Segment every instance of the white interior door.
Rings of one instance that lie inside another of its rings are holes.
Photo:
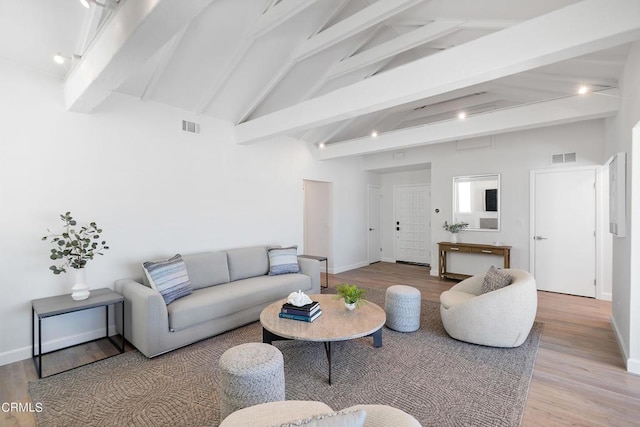
[[[381,207],[381,192],[380,187],[374,186],[369,186],[368,189],[368,262],[371,263],[379,262],[381,259],[381,236],[380,229]]]
[[[532,257],[533,272],[538,289],[582,296],[595,297],[596,261],[596,169],[585,169],[538,171],[532,173]]]
[[[396,260],[401,261],[428,264],[430,259],[429,249],[430,245],[430,231],[428,215],[430,202],[429,186],[424,185],[395,186],[395,206]]]

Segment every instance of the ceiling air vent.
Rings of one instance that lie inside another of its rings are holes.
[[[182,120],[182,130],[186,132],[195,133],[197,134],[200,133],[200,124],[198,123],[193,122],[184,120]]]
[[[577,162],[576,161],[576,152],[571,152],[573,153],[568,153],[556,154],[552,155],[552,164],[571,163]]]

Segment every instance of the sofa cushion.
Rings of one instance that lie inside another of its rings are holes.
[[[269,269],[269,275],[274,275],[294,273],[299,273],[300,269],[297,256],[297,246],[291,246],[293,247],[281,248],[272,248],[268,249]]]
[[[224,283],[228,283],[230,279],[226,252],[208,252],[188,255],[184,255],[183,257],[191,283],[194,289],[198,289]]]
[[[485,274],[482,285],[481,290],[482,294],[497,290],[502,288],[511,284],[512,280],[511,276],[505,272],[497,269],[492,265],[486,274]]]
[[[363,410],[357,410],[353,411],[341,411],[315,415],[311,417],[295,420],[281,424],[277,424],[278,427],[294,427],[298,426],[313,427],[362,427],[364,424],[366,416],[366,412]]]
[[[176,301],[167,307],[169,318],[169,328],[174,331],[178,331],[199,323],[236,313],[243,310],[273,302],[283,298],[291,292],[299,290],[306,291],[311,289],[311,278],[303,274],[290,274],[286,275],[270,276],[265,275],[196,290],[189,296]]]
[[[266,247],[249,247],[247,248],[234,249],[226,251],[227,255],[229,272],[231,281],[241,280],[247,278],[266,275],[268,273],[269,265]]]
[[[175,256],[165,261],[147,262],[143,262],[143,268],[148,281],[153,289],[159,292],[167,305],[180,298],[188,295],[192,293],[193,289],[188,276],[185,263],[180,255],[176,254]]]

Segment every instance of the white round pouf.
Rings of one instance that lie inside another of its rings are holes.
[[[284,362],[282,352],[272,345],[260,343],[247,343],[230,348],[223,353],[219,360],[219,366],[221,371],[220,388],[220,417],[221,421],[234,411],[257,404],[285,400]]]
[[[401,332],[413,332],[420,328],[421,294],[418,289],[404,285],[394,285],[387,289],[385,297],[386,327]]]

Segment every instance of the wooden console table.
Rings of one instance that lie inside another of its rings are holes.
[[[454,244],[449,242],[439,242],[439,279],[447,278],[461,280],[468,278],[470,275],[447,271],[447,252],[458,253],[465,253],[483,255],[503,256],[503,268],[510,268],[510,254],[511,246],[498,246],[482,244],[464,243],[458,243]]]

